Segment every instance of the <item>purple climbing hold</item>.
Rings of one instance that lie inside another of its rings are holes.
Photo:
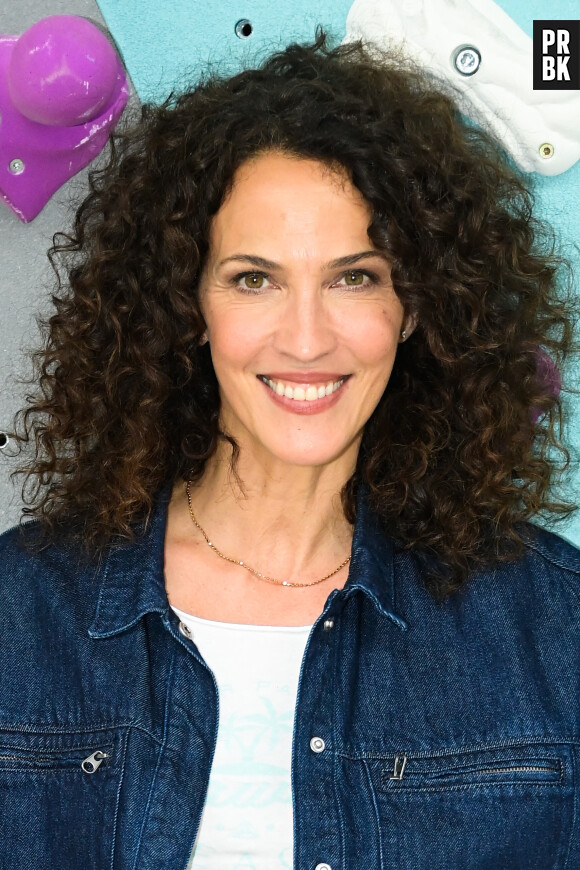
[[[0,196],[22,221],[32,221],[58,188],[92,160],[101,151],[126,104],[129,92],[127,78],[115,50],[104,34],[88,20],[72,15],[56,15],[40,20],[20,36],[0,36]]]
[[[110,42],[90,21],[70,14],[45,18],[33,25],[19,37],[13,48],[7,70],[8,90],[14,106],[26,117],[41,124],[59,126],[70,126],[84,123],[98,116],[111,100],[116,85],[118,70],[117,56]]]

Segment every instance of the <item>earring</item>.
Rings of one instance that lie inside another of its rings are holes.
[[[404,342],[406,340],[407,334],[406,329],[402,329],[400,335],[400,342]]]

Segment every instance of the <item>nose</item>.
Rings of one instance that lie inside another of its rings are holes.
[[[280,318],[276,334],[276,348],[279,352],[302,362],[311,362],[327,355],[335,349],[337,341],[337,335],[331,312],[324,298],[320,288],[309,282],[305,282],[301,287],[294,292],[290,293],[286,304],[280,312]]]

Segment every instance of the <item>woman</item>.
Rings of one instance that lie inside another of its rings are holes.
[[[540,511],[564,512],[570,507],[549,498],[562,449],[556,435],[560,406],[554,374],[571,343],[567,306],[556,295],[557,259],[544,251],[524,183],[484,134],[464,123],[454,104],[421,74],[392,59],[372,60],[358,44],[330,50],[321,36],[312,47],[294,46],[230,80],[211,79],[158,109],[146,109],[141,126],[117,143],[109,166],[95,177],[72,234],[53,250],[68,266],[40,359],[40,391],[24,414],[21,438],[35,441],[28,510],[39,522],[2,536],[4,583],[2,724],[3,866],[102,868],[424,868],[558,868],[578,866],[580,831],[574,824],[579,727],[578,551],[525,521]]]

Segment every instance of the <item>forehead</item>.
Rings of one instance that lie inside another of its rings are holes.
[[[232,187],[249,184],[254,185],[284,176],[301,177],[314,183],[324,181],[340,190],[350,185],[348,174],[345,168],[338,163],[327,162],[278,150],[268,150],[259,153],[242,163],[235,173]]]
[[[312,242],[316,238],[328,245],[334,236],[336,244],[348,243],[351,236],[366,238],[371,215],[371,208],[358,189],[354,186],[343,168],[326,164],[320,161],[297,157],[279,152],[266,152],[247,161],[236,171],[230,191],[212,222],[210,233],[210,245],[212,249],[232,246],[236,247],[258,242],[272,241],[274,236],[288,243]]]

